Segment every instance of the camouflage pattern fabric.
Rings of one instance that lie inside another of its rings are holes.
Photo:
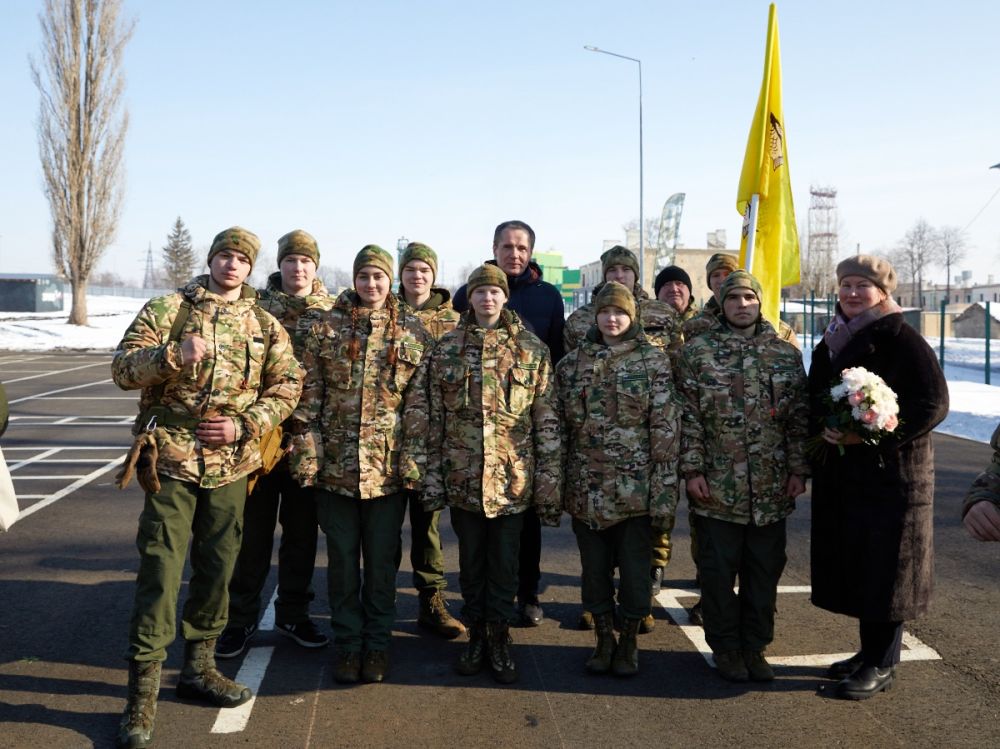
[[[453,309],[451,302],[451,293],[445,288],[432,287],[431,296],[419,309],[415,310],[406,303],[404,295],[401,291],[397,294],[398,299],[419,319],[435,341],[439,340],[446,333],[454,329],[458,324],[460,317],[460,313]]]
[[[176,293],[150,300],[138,314],[120,342],[112,363],[112,377],[121,389],[141,389],[140,414],[155,405],[169,412],[155,431],[159,457],[156,470],[161,474],[207,488],[223,487],[260,467],[258,443],[260,435],[282,423],[292,412],[302,389],[302,371],[294,356],[290,339],[276,319],[270,328],[270,345],[265,348],[264,332],[255,312],[256,292],[245,284],[240,298],[230,303],[208,290],[208,276],[199,276]],[[207,343],[207,357],[200,362],[181,366],[181,341],[168,341],[171,325],[185,297],[193,306],[181,335],[181,340],[191,335],[200,335]],[[216,447],[202,446],[195,437],[197,422],[216,415],[232,417],[238,429],[235,443]],[[154,391],[161,382],[164,386],[160,403],[153,403]],[[132,434],[137,434],[147,425],[136,423]]]
[[[684,320],[682,328],[682,335],[684,340],[688,340],[718,325],[722,319],[722,311],[716,299],[712,297],[697,314]],[[777,334],[780,339],[789,343],[801,352],[801,345],[793,329],[785,321],[780,321],[779,328]]]
[[[391,294],[381,310],[362,307],[354,290],[343,291],[331,310],[322,313],[309,334],[302,356],[306,373],[302,397],[291,422],[294,476],[301,486],[314,486],[338,494],[367,500],[380,498],[405,489],[419,489],[426,461],[427,395],[426,391],[427,363],[433,340],[416,317]]]
[[[689,496],[692,511],[697,515],[738,523],[764,525],[781,520],[794,510],[794,500],[784,495],[789,474],[809,475],[804,450],[808,427],[807,385],[800,352],[777,336],[766,320],[755,335],[746,338],[722,324],[684,344],[676,357],[675,381],[683,401],[680,473],[685,479],[699,473],[706,478],[712,497],[708,500],[697,500]]]
[[[972,505],[980,501],[989,501],[1000,507],[1000,425],[998,425],[993,434],[990,443],[994,453],[991,461],[981,473],[974,480],[964,501],[962,514],[963,518]]]
[[[635,516],[651,515],[658,526],[672,519],[678,499],[677,461],[680,442],[680,411],[674,389],[672,371],[666,354],[639,335],[611,346],[589,339],[562,359],[556,369],[556,385],[564,442],[564,507],[570,515],[598,531]]]
[[[636,286],[634,292],[638,305],[639,322],[647,341],[664,351],[669,351],[678,348],[682,342],[679,318],[675,310],[669,305],[658,300],[650,299],[645,291]],[[596,312],[592,301],[573,312],[566,321],[563,333],[565,348],[567,352],[579,347],[586,337],[590,327],[595,324]],[[605,284],[601,283],[593,289],[592,300]]]
[[[480,327],[471,311],[462,316],[457,329],[446,334],[435,347],[430,364],[430,422],[428,439],[430,454],[423,498],[425,507],[429,512],[447,505],[483,514],[488,518],[521,513],[533,505],[543,522],[556,525],[562,510],[561,495],[562,449],[559,422],[554,403],[554,380],[548,347],[526,328],[515,313],[504,308],[499,325],[494,330]]]

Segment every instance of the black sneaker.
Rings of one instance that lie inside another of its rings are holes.
[[[329,645],[329,638],[318,630],[314,623],[310,619],[304,622],[287,624],[276,624],[276,630],[280,633],[290,638],[302,647],[312,649],[321,648]]]
[[[227,627],[217,640],[215,651],[215,657],[225,659],[234,658],[242,654],[247,648],[250,641],[258,630],[257,624],[252,625]]]

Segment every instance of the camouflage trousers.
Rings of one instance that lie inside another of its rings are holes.
[[[608,528],[596,530],[573,517],[572,526],[580,552],[582,570],[581,579],[581,596],[584,609],[596,615],[613,613],[615,605],[614,572],[617,564],[620,572],[618,600],[622,617],[630,619],[642,619],[650,613],[651,601],[651,582],[649,564],[652,531],[650,517],[646,515],[626,519]]]
[[[481,513],[455,508],[451,508],[451,523],[459,541],[459,578],[464,604],[462,610],[463,619],[467,622],[512,622],[515,618],[514,602],[518,584],[519,548],[525,512],[488,519]]]
[[[695,515],[699,543],[699,572],[701,577],[702,607],[706,640],[714,653],[740,650],[763,650],[773,639],[777,587],[786,562],[786,524],[785,519],[765,526],[745,525]],[[734,583],[739,578],[739,594],[734,592]]]
[[[327,576],[332,629],[337,647],[347,652],[388,649],[396,613],[396,561],[406,501],[402,492],[373,499],[363,500],[318,489],[316,496],[319,521],[327,540],[328,563]]]
[[[146,494],[144,508],[140,515],[137,542],[140,558],[126,659],[140,661],[162,661],[166,659],[166,649],[176,636],[176,608],[188,546],[191,541],[191,575],[182,615],[182,637],[190,642],[216,638],[226,626],[229,598],[227,589],[240,546],[247,481],[245,477],[222,487],[211,489],[160,475],[161,490],[154,494]]]
[[[417,492],[406,492],[408,499],[410,530],[410,558],[413,575],[413,584],[418,593],[444,590],[446,586],[444,571],[444,555],[439,529],[440,511],[429,512],[425,510]],[[396,568],[398,572],[402,558],[402,535],[396,559]]]
[[[317,548],[318,522],[313,488],[301,488],[282,465],[260,480],[247,501],[244,513],[242,544],[229,587],[229,626],[244,626],[257,624],[261,615],[261,596],[270,570],[276,523],[281,523],[281,536],[278,555],[278,594],[275,604],[275,618],[278,623],[292,624],[306,622],[309,617],[309,604],[314,598],[312,583]]]

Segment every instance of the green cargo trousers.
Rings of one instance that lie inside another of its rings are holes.
[[[613,613],[615,604],[614,573],[616,564],[620,571],[618,598],[622,616],[628,619],[642,619],[651,612],[651,579],[649,573],[649,563],[652,531],[650,517],[645,515],[626,519],[608,528],[597,530],[573,517],[572,526],[580,552],[582,570],[581,579],[581,598],[584,609],[596,615]]]
[[[211,489],[160,475],[160,492],[146,494],[144,508],[139,518],[137,541],[140,559],[133,610],[130,623],[127,659],[139,661],[164,661],[167,649],[176,636],[176,608],[189,540],[191,544],[191,576],[182,615],[182,637],[190,642],[216,638],[226,626],[229,601],[227,587],[240,548],[242,519],[246,495],[246,476],[222,487]]]
[[[518,572],[521,537],[524,513],[487,518],[484,514],[452,507],[451,522],[459,541],[459,579],[464,603],[462,613],[465,622],[512,622],[515,618],[515,597],[518,587]]]
[[[281,464],[274,471],[262,477],[248,499],[244,510],[242,543],[229,587],[229,626],[257,625],[261,615],[261,596],[270,570],[276,523],[281,523],[281,536],[279,548],[277,598],[275,604],[275,621],[280,624],[298,624],[309,620],[309,603],[315,598],[312,585],[318,538],[318,521],[313,488],[301,488],[290,475],[285,465]]]
[[[327,577],[331,622],[336,647],[346,652],[388,649],[396,613],[396,560],[407,499],[402,492],[374,499],[362,500],[321,489],[315,492],[319,521],[327,539],[328,563]],[[362,558],[364,574],[362,583]]]
[[[423,508],[419,493],[407,491],[411,535],[410,556],[413,584],[418,593],[431,593],[444,590],[446,586],[444,571],[444,554],[439,528],[440,511],[429,512]],[[402,559],[402,534],[396,560],[397,572]]]
[[[775,604],[778,584],[786,562],[786,523],[784,519],[768,525],[741,524],[695,515],[699,544],[699,570],[701,581],[703,615],[706,640],[714,653],[742,650],[761,651],[773,640]],[[739,594],[732,589],[737,576],[739,583]]]

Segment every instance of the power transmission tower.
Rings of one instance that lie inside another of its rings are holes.
[[[143,285],[144,289],[152,289],[155,285],[155,279],[152,250],[150,241],[147,252]]]
[[[836,202],[837,188],[810,186],[811,199],[808,215],[808,241],[803,282],[805,287],[818,293],[824,295],[834,292],[835,288],[834,265],[839,254],[838,219]]]

